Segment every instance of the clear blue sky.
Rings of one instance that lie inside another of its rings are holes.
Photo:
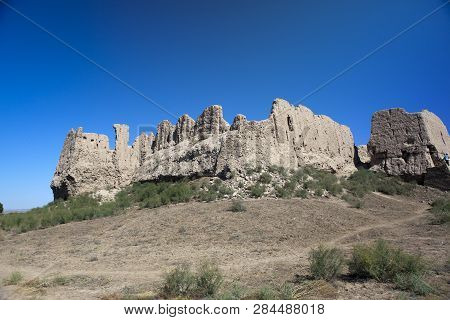
[[[220,104],[229,123],[237,112],[256,120],[267,118],[274,97],[282,97],[294,103],[354,62],[443,3],[443,0],[315,1],[234,1],[181,1],[133,1],[65,0],[20,1],[8,0],[10,4],[177,115],[188,113],[195,119],[207,105]],[[0,200],[6,208],[28,208],[44,204],[53,199],[49,186],[65,136],[70,128],[82,126],[88,132],[105,133],[113,137],[112,123],[128,123],[133,139],[139,124],[155,125],[168,116],[106,74],[0,3]],[[448,127],[450,119],[450,4],[302,103],[317,113],[328,115],[337,121],[350,126],[357,144],[367,143],[369,137],[371,115],[376,110],[398,106],[414,112],[426,108],[436,113]]]

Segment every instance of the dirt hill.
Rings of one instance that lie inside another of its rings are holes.
[[[422,255],[431,265],[431,272],[426,279],[435,289],[434,298],[449,298],[450,285],[448,225],[432,225],[428,202],[435,195],[433,189],[419,187],[414,197],[390,196],[374,193],[366,196],[362,209],[352,208],[345,202],[336,198],[302,199],[264,199],[244,201],[247,212],[230,212],[231,201],[225,200],[208,203],[193,202],[151,209],[129,209],[125,214],[88,221],[76,222],[22,234],[4,233],[0,237],[0,278],[6,278],[13,272],[20,272],[24,278],[15,285],[3,285],[0,289],[0,299],[93,299],[150,296],[156,292],[166,272],[183,263],[195,265],[206,259],[215,261],[224,274],[225,280],[224,287],[230,287],[236,282],[252,291],[265,286],[278,286],[287,281],[300,288],[303,298],[382,299],[409,298],[410,294],[396,289],[393,285],[367,280],[354,280],[345,275],[331,283],[316,282],[302,288],[301,279],[308,275],[308,253],[321,243],[342,248],[348,258],[353,245],[382,238],[411,253]]]

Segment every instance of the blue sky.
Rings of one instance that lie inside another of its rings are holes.
[[[255,1],[199,1],[195,0],[137,1],[64,0],[20,1],[9,0],[8,3],[154,100],[176,115],[187,113],[196,118],[207,105],[218,104],[223,106],[226,119],[231,122],[235,114],[242,113],[255,120],[267,118],[273,98],[282,97],[293,103],[446,1],[441,0],[317,1]],[[0,186],[0,200],[6,208],[28,208],[45,204],[53,199],[49,186],[65,136],[70,128],[82,126],[86,132],[106,133],[113,138],[112,123],[128,123],[133,139],[140,125],[155,125],[169,116],[0,3]],[[351,128],[357,144],[367,143],[369,137],[371,115],[376,110],[399,106],[414,112],[426,108],[436,113],[448,127],[450,120],[450,4],[303,102],[316,113],[327,115]]]

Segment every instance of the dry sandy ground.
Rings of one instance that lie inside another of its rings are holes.
[[[418,196],[414,198],[392,197],[374,193],[365,199],[365,206],[362,210],[351,208],[343,201],[336,199],[297,199],[283,200],[267,199],[246,201],[247,212],[235,213],[229,211],[230,201],[220,201],[212,203],[189,203],[148,210],[131,210],[122,215],[89,221],[78,222],[21,234],[6,234],[0,242],[0,279],[7,277],[12,271],[20,271],[25,278],[20,285],[0,286],[0,299],[96,299],[112,296],[119,292],[156,292],[164,273],[180,263],[197,264],[206,259],[216,261],[226,277],[226,285],[236,281],[249,288],[257,288],[269,284],[276,285],[307,275],[308,257],[309,250],[322,243],[342,247],[348,256],[354,244],[384,238],[412,253],[420,254],[432,264],[433,271],[428,280],[440,290],[436,298],[449,299],[450,270],[449,265],[448,227],[430,224],[429,205]],[[305,298],[380,299],[408,298],[406,294],[394,289],[392,285],[377,283],[373,281],[356,281],[343,277],[324,290],[305,294]],[[33,279],[50,280],[58,276],[71,280],[64,284],[38,288],[23,283]]]

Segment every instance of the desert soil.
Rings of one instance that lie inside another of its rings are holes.
[[[118,296],[124,292],[146,293],[150,295],[156,292],[165,273],[177,265],[185,263],[195,265],[205,260],[214,260],[226,276],[225,286],[237,282],[252,290],[267,285],[279,285],[286,281],[302,278],[308,274],[308,252],[322,243],[341,247],[348,257],[353,245],[383,238],[411,253],[422,255],[433,266],[428,281],[438,289],[433,298],[449,299],[450,281],[448,225],[432,225],[429,210],[427,189],[423,188],[415,197],[393,197],[375,193],[367,196],[363,209],[350,208],[348,204],[336,198],[304,199],[265,199],[244,201],[248,211],[236,213],[229,211],[230,201],[179,204],[155,209],[132,209],[121,215],[88,221],[77,222],[22,234],[4,234],[0,241],[0,280],[16,270],[25,276],[20,285],[0,285],[0,299],[99,299]],[[396,290],[393,285],[367,281],[356,281],[344,276],[331,284],[327,284],[325,289],[305,290],[304,298],[373,299],[411,298],[409,294]],[[63,285],[42,286],[38,288],[27,283],[34,279],[45,281],[59,276],[71,280]]]

